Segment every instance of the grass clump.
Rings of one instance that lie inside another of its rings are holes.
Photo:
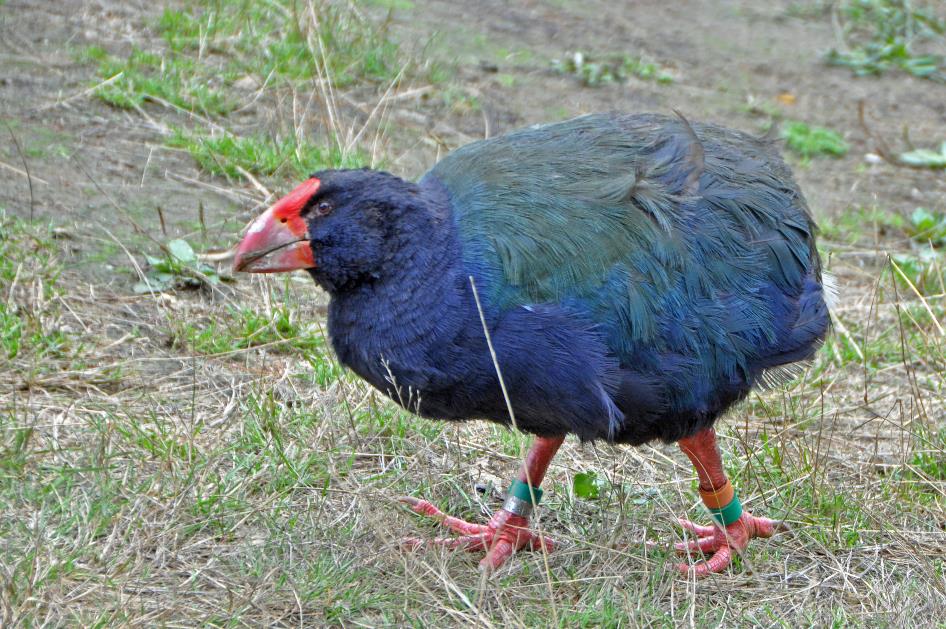
[[[324,347],[324,341],[320,332],[312,326],[301,326],[288,307],[277,309],[270,313],[261,313],[251,309],[230,307],[226,318],[212,318],[197,324],[186,323],[178,330],[175,342],[203,354],[220,354],[265,345],[274,345],[274,351],[300,351],[304,353],[317,351]]]
[[[819,156],[841,157],[847,153],[849,146],[838,133],[824,127],[812,126],[800,121],[789,121],[785,126],[782,132],[782,136],[788,148],[802,157],[808,159]]]
[[[127,109],[139,109],[148,102],[203,115],[216,130],[225,126],[215,121],[262,99],[267,102],[275,94],[310,90],[315,81],[325,101],[335,101],[334,90],[366,83],[378,89],[397,80],[409,64],[399,45],[389,36],[388,21],[377,24],[350,2],[281,0],[265,3],[250,3],[234,0],[207,0],[183,9],[166,8],[153,26],[164,44],[152,50],[134,46],[128,56],[117,56],[96,45],[85,49],[80,58],[98,65],[97,97],[114,106]],[[166,141],[171,146],[187,150],[201,168],[211,174],[239,180],[254,176],[299,178],[319,169],[362,166],[370,161],[351,142],[337,142],[337,136],[344,133],[333,120],[323,143],[302,140],[303,126],[299,121],[294,132],[283,136],[243,135],[228,131],[207,132],[202,129],[172,126]],[[259,86],[248,105],[242,104],[248,87]]]
[[[825,239],[852,245],[857,243],[861,243],[869,239],[875,241],[885,237],[903,237],[907,227],[907,221],[899,214],[877,207],[867,207],[860,206],[848,208],[839,213],[827,217],[820,222],[819,229]]]
[[[35,363],[39,360],[64,356],[69,348],[68,337],[58,328],[49,302],[60,293],[58,282],[63,267],[58,255],[59,248],[53,238],[52,228],[47,224],[35,227],[22,219],[8,214],[0,207],[0,294],[6,297],[0,304],[0,360],[0,364],[20,358],[27,363]]]
[[[149,51],[134,47],[126,57],[110,55],[100,46],[89,47],[81,56],[84,60],[98,63],[99,80],[109,82],[97,88],[95,93],[107,103],[122,108],[137,108],[148,100],[210,115],[225,115],[235,108],[235,103],[226,96],[225,89],[238,77],[253,76],[262,84],[273,77],[284,82],[295,83],[325,78],[341,87],[364,81],[377,82],[394,80],[405,64],[398,44],[387,33],[387,23],[376,25],[348,4],[321,2],[310,8],[309,4],[292,0],[264,3],[207,0],[187,9],[165,9],[155,27],[168,48],[162,51]]]
[[[47,223],[37,226],[31,225],[28,221],[7,213],[5,209],[0,206],[0,283],[9,285],[16,280],[18,285],[26,282],[38,280],[43,283],[45,296],[51,296],[62,270],[62,265],[58,256],[59,248],[54,240],[53,227]]]
[[[95,94],[104,101],[116,107],[127,109],[137,108],[149,101],[208,115],[223,115],[228,113],[236,106],[222,91],[227,77],[209,76],[200,70],[200,65],[195,61],[179,55],[165,56],[136,48],[124,59],[107,54],[102,48],[93,47],[86,51],[86,57],[98,61],[100,78],[106,83],[96,88]]]
[[[323,77],[330,78],[338,88],[364,81],[375,82],[394,80],[403,65],[400,47],[390,36],[387,21],[377,25],[348,3],[322,1],[312,3],[293,0],[279,0],[271,3],[251,3],[235,1],[202,2],[189,9],[165,9],[158,23],[158,30],[172,51],[181,54],[199,54],[204,48],[224,54],[231,59],[229,68],[236,72],[256,75],[263,79],[271,75],[290,81],[305,81]]]
[[[857,76],[879,75],[895,68],[917,77],[946,83],[946,56],[939,52],[920,53],[916,52],[917,45],[929,42],[931,51],[940,51],[946,41],[946,20],[936,15],[932,9],[922,7],[909,0],[848,0],[842,4],[839,15],[843,21],[843,38],[848,42],[846,50],[831,49],[826,56],[827,63],[851,68]]]
[[[358,150],[344,151],[336,142],[323,147],[291,135],[275,138],[261,135],[239,136],[229,134],[207,135],[177,129],[167,141],[170,146],[185,149],[203,169],[210,173],[236,179],[244,177],[247,172],[254,175],[273,176],[280,175],[297,179],[306,177],[313,172],[328,168],[355,168],[368,164],[369,158]]]
[[[919,477],[940,481],[946,481],[946,428],[933,432],[929,431],[921,432],[918,436],[921,442],[914,453],[911,462],[912,472]]]
[[[0,303],[0,349],[3,355],[8,359],[12,359],[16,357],[19,352],[22,338],[23,321],[16,313],[15,311],[4,303]]]

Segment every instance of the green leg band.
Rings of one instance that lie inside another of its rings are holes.
[[[714,521],[721,526],[724,527],[737,521],[741,516],[743,512],[742,506],[738,496],[734,496],[732,501],[724,507],[708,509]]]
[[[534,508],[539,502],[543,493],[542,490],[536,487],[531,487],[526,483],[519,480],[514,480],[507,493],[507,497],[503,507],[505,511],[527,518],[530,516]]]
[[[506,495],[515,497],[527,503],[533,504],[532,494],[535,498],[534,505],[538,505],[543,494],[543,490],[537,487],[531,487],[530,493],[530,486],[525,482],[516,479],[511,485]]]

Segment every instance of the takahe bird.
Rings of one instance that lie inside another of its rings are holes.
[[[407,409],[428,417],[450,420],[487,419],[537,435],[502,509],[483,526],[445,515],[427,500],[403,498],[416,512],[436,518],[461,535],[430,542],[486,552],[481,566],[495,569],[520,548],[551,549],[553,543],[528,529],[530,511],[542,496],[539,486],[550,462],[567,434],[616,443],[677,442],[695,466],[702,498],[712,515],[713,527],[680,521],[697,539],[677,549],[705,552],[710,557],[694,567],[699,575],[723,570],[752,537],[771,537],[778,524],[744,511],[723,469],[713,426],[718,417],[756,385],[778,377],[787,365],[812,357],[830,326],[813,220],[790,171],[770,142],[719,126],[659,115],[594,114],[471,143],[447,155],[415,184],[373,169],[317,172],[253,222],[238,248],[235,269],[250,272],[278,272],[304,268],[331,296],[327,325],[338,360]]]

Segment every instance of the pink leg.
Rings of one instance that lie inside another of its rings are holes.
[[[695,535],[697,539],[689,542],[676,544],[676,550],[689,554],[692,550],[712,554],[709,558],[693,565],[679,564],[678,569],[685,574],[692,568],[698,577],[722,571],[731,563],[733,552],[741,553],[747,546],[750,539],[757,537],[771,537],[776,531],[785,529],[785,525],[766,518],[756,517],[744,511],[739,519],[724,528],[718,525],[702,526],[684,519],[680,519],[681,526]],[[715,430],[709,428],[693,436],[679,440],[680,449],[688,456],[696,469],[701,490],[711,492],[725,486],[727,482],[716,440]]]
[[[437,538],[426,542],[415,537],[403,540],[402,545],[413,550],[426,545],[436,545],[451,548],[462,548],[469,551],[488,551],[480,563],[482,569],[493,570],[499,567],[515,552],[526,547],[531,550],[543,549],[550,551],[555,547],[551,539],[540,536],[529,529],[529,519],[502,509],[496,512],[486,525],[474,524],[445,514],[427,500],[406,496],[400,499],[416,513],[439,520],[443,525],[460,534],[460,537]],[[533,487],[539,487],[550,463],[565,437],[538,437],[533,444],[519,473],[519,480],[528,483]]]

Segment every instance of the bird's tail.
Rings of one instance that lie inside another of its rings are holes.
[[[831,310],[836,304],[838,295],[836,281],[832,275],[823,273],[820,282],[813,276],[806,278],[803,290],[798,302],[798,314],[787,335],[777,346],[776,350],[754,365],[759,370],[757,379],[767,386],[777,386],[798,375],[822,344],[831,326]]]

